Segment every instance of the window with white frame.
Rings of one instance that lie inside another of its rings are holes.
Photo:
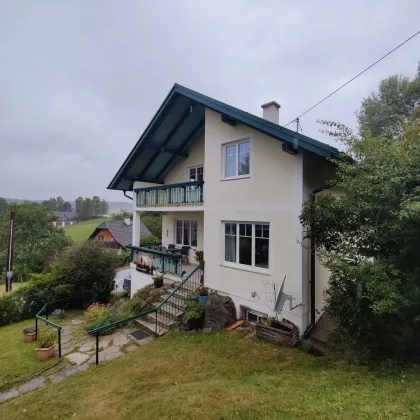
[[[202,166],[190,167],[189,170],[189,180],[190,182],[195,181],[203,181],[203,166],[201,165]]]
[[[223,174],[223,178],[227,179],[244,177],[248,177],[250,174],[250,157],[251,159],[250,140],[248,139],[225,145],[223,147],[223,157],[224,163]]]
[[[269,269],[269,248],[270,226],[268,223],[254,223],[232,222],[224,222],[224,262],[231,264],[236,264],[239,266],[249,266],[250,268]]]
[[[176,220],[175,225],[176,225],[175,240],[176,245],[181,246],[188,246],[197,247],[197,221],[191,220]]]

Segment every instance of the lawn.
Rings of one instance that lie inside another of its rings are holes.
[[[189,336],[179,333],[165,336],[150,345],[138,348],[135,352],[69,377],[60,382],[30,393],[0,405],[0,418],[15,419],[71,418],[90,419],[106,418],[119,419],[258,419],[382,419],[420,418],[420,372],[407,372],[404,376],[400,374],[381,374],[370,371],[366,368],[353,366],[326,358],[315,358],[299,351],[276,347],[239,334],[195,335]]]
[[[2,283],[0,283],[0,296],[6,293],[5,290],[5,282],[2,281]],[[13,281],[12,285],[12,289],[13,291],[17,290],[20,286],[24,284],[25,283],[14,283]],[[2,280],[4,280],[3,278]]]
[[[28,325],[35,325],[34,320],[28,320],[2,327],[0,329],[0,340],[1,344],[0,361],[0,391],[6,390],[27,380],[31,377],[49,368],[58,363],[59,358],[52,358],[46,361],[39,361],[36,356],[35,352],[36,342],[28,343],[24,343],[23,338],[23,328]]]
[[[73,240],[73,242],[77,244],[85,242],[93,232],[96,227],[100,224],[109,219],[105,218],[96,218],[86,221],[80,222],[74,225],[68,226],[63,228],[68,236]]]

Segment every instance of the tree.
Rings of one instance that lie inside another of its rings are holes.
[[[24,280],[28,277],[29,273],[36,272],[40,272],[47,266],[46,257],[46,253],[50,251],[57,252],[70,245],[71,241],[65,234],[63,230],[55,228],[52,223],[55,218],[44,206],[39,206],[37,203],[25,202],[21,204],[12,203],[7,206],[7,210],[0,215],[0,265],[3,269],[6,264],[9,230],[10,212],[15,212],[14,250],[14,273],[20,280]]]
[[[110,220],[123,220],[127,218],[128,218],[132,219],[133,215],[132,212],[122,210],[118,213],[113,213],[110,218]]]
[[[7,203],[6,199],[5,199],[1,197],[0,198],[0,215],[5,211],[7,207]]]
[[[120,261],[119,257],[116,253],[110,252],[99,241],[86,241],[84,244],[71,247],[65,252],[60,260],[60,265],[62,273],[62,281],[66,284],[72,284],[74,292],[92,292],[98,301],[103,302],[107,302],[114,287],[115,270],[118,266]]]
[[[160,241],[162,237],[162,215],[161,213],[157,213],[143,212],[145,213],[141,213],[141,221],[149,230],[154,237],[159,238]]]
[[[105,215],[108,213],[109,208],[108,204],[105,200],[101,199],[97,196],[90,198],[86,198],[78,197],[75,201],[76,212],[78,213],[81,219],[88,219],[94,217]]]
[[[363,100],[361,108],[357,114],[361,136],[369,133],[375,137],[383,136],[387,138],[395,138],[401,135],[404,123],[420,116],[420,62],[417,73],[413,79],[399,75],[390,76],[380,82],[378,93],[373,93],[368,97]]]
[[[60,196],[56,198],[52,198],[52,197],[48,200],[42,202],[42,205],[51,211],[70,211],[72,210],[72,206],[69,202],[65,202],[61,196]]]
[[[334,130],[331,134],[343,142],[348,153],[353,159],[335,159],[336,177],[332,184],[338,193],[334,194],[329,193],[318,194],[316,202],[306,202],[301,215],[301,221],[308,229],[308,236],[315,241],[317,253],[324,265],[332,271],[326,297],[328,310],[335,320],[342,338],[372,357],[387,357],[420,360],[420,263],[420,119],[403,123],[401,135],[391,142],[386,138],[366,135],[359,138],[340,124],[330,123]]]

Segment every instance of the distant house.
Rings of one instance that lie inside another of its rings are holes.
[[[97,226],[92,234],[90,235],[89,239],[103,242],[107,246],[118,249],[126,249],[128,245],[131,245],[132,241],[132,232],[133,228],[132,221],[128,218],[122,220],[106,221]],[[142,222],[140,228],[142,237],[150,236],[151,234],[147,227]]]
[[[52,212],[58,219],[52,223],[56,227],[63,227],[75,224],[79,221],[79,214],[75,211],[52,211]]]

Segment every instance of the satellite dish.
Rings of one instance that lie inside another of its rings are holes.
[[[283,279],[279,293],[275,304],[274,311],[278,313],[282,312],[283,307],[287,300],[293,301],[292,300],[292,296],[284,293],[284,285],[286,277],[286,274]]]

